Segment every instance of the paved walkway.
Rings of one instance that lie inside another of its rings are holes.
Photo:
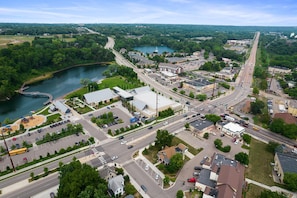
[[[288,195],[290,196],[288,197],[297,198],[297,193],[294,193],[285,189],[275,186],[268,186],[266,185],[253,180],[246,178],[246,181],[249,183],[251,183],[266,189],[270,190],[274,192],[282,192]]]

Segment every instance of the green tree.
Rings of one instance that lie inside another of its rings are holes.
[[[176,194],[176,198],[183,198],[184,196],[184,194],[182,190],[178,190]]]
[[[244,153],[245,152],[241,152],[235,155],[235,160],[239,161],[241,164],[248,165],[249,163],[249,158],[248,154]]]
[[[275,149],[279,146],[279,143],[271,141],[269,141],[266,147],[266,150],[269,152],[274,154],[275,153]]]
[[[269,190],[263,190],[261,193],[259,198],[285,198],[288,196],[279,193],[277,192],[273,192]]]
[[[35,177],[34,172],[31,172],[30,174],[31,180],[34,180],[34,175]]]
[[[258,95],[259,93],[259,89],[256,87],[254,87],[253,90],[253,94]]]
[[[81,192],[87,190],[85,189],[90,189],[95,188],[99,190],[101,190],[97,188],[99,183],[106,185],[106,182],[102,179],[99,176],[98,172],[93,168],[89,165],[85,164],[81,164],[78,160],[75,160],[70,163],[65,165],[60,168],[59,175],[60,182],[57,197],[60,198],[68,197],[71,198],[77,198]]]
[[[197,96],[196,94],[196,99],[200,100],[198,101],[203,101],[207,99],[207,95],[205,94],[198,94]]]
[[[205,118],[210,121],[213,122],[214,125],[219,121],[221,120],[221,117],[214,114],[209,114],[205,115]]]
[[[271,131],[272,131],[276,133],[283,133],[285,126],[285,124],[283,120],[279,118],[275,119],[274,118],[270,125],[269,127]]]
[[[168,185],[170,181],[170,179],[166,174],[165,177],[163,180],[164,185]]]
[[[175,88],[174,86],[173,91],[176,92],[177,90],[176,86]]]
[[[44,174],[47,175],[48,175],[49,171],[47,167],[44,167]]]
[[[251,103],[251,113],[255,115],[258,114],[260,114],[265,105],[263,101],[257,99],[256,101]]]
[[[190,99],[191,98],[194,98],[195,96],[193,92],[191,91],[189,94]]]
[[[155,143],[155,145],[158,149],[159,150],[166,146],[171,146],[172,140],[174,136],[170,134],[167,130],[159,130],[158,129],[156,138]]]
[[[216,139],[214,142],[216,148],[220,149],[221,148],[222,148],[223,143],[221,139]]]
[[[180,94],[184,95],[186,93],[184,92],[186,91],[182,90],[181,89]]]
[[[292,191],[296,192],[297,190],[297,174],[295,173],[285,173],[284,176],[284,183],[286,184],[287,190],[288,188],[291,192]]]
[[[209,133],[205,132],[207,133],[204,133],[203,138],[208,139],[209,137]]]
[[[248,144],[250,144],[251,140],[251,136],[247,134],[243,134],[242,138],[244,139],[242,140]]]
[[[183,126],[187,129],[185,130],[189,130],[190,126],[190,125],[191,124],[187,123]]]
[[[175,173],[181,169],[183,165],[183,157],[181,153],[176,153],[176,154],[172,156],[169,163],[166,167],[166,171],[167,169],[169,173]]]
[[[126,194],[132,194],[132,195],[136,193],[137,191],[133,185],[129,183],[127,184],[125,184],[124,190]]]

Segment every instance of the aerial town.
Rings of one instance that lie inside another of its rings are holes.
[[[256,197],[297,198],[297,58],[297,31],[290,27],[266,27],[139,24],[62,24],[0,23],[0,123],[0,197],[7,198],[86,198],[103,198],[107,197],[130,198],[245,198]]]

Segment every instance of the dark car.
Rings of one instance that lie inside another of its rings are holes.
[[[124,136],[119,136],[119,140],[124,139]]]
[[[154,126],[149,126],[148,129],[152,129],[153,127]]]
[[[198,166],[196,166],[195,165],[194,170],[202,170],[202,167]]]
[[[50,193],[50,198],[55,198],[55,193],[53,192]]]
[[[147,188],[143,185],[141,185],[142,190],[145,192],[147,192]]]
[[[130,145],[126,148],[130,149],[133,148],[133,145]]]
[[[16,146],[16,149],[20,149],[20,144],[17,143],[15,146]]]

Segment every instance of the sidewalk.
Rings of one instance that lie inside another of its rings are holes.
[[[266,185],[253,180],[246,178],[246,181],[249,183],[251,183],[266,189],[269,190],[270,190],[274,192],[282,192],[288,195],[291,195],[292,198],[297,198],[297,193],[292,192],[282,188],[275,186],[268,186]]]

